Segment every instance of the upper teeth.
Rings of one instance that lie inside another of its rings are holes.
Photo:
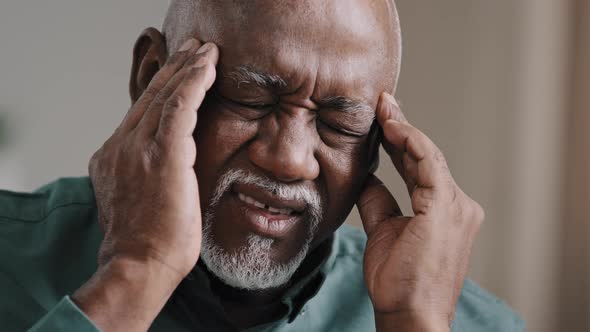
[[[294,210],[290,209],[281,209],[272,207],[268,205],[266,205],[258,201],[253,198],[240,193],[238,195],[239,199],[245,202],[253,205],[259,208],[267,210],[272,213],[287,215],[293,214]]]

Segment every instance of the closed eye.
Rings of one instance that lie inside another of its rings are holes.
[[[362,138],[368,135],[369,134],[362,134],[349,130],[332,125],[327,122],[320,119],[318,119],[318,124],[322,125],[335,132],[338,134],[340,134],[352,137],[358,138]]]
[[[249,102],[236,100],[229,97],[223,96],[217,89],[213,89],[212,92],[215,98],[228,102],[238,106],[262,110],[267,110],[275,105],[276,104],[266,103]]]
[[[224,105],[224,109],[226,109],[237,115],[244,120],[249,121],[259,120],[272,112],[274,105],[270,104],[260,103],[253,103],[240,101],[229,98],[222,95],[217,91],[211,89],[211,95],[220,105]]]
[[[250,103],[242,102],[234,100],[229,98],[224,98],[231,102],[237,105],[245,107],[263,110],[266,110],[274,106],[274,104],[266,104]]]

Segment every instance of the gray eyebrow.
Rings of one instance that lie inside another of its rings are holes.
[[[254,84],[264,88],[283,88],[287,86],[287,84],[285,80],[279,76],[265,73],[257,70],[249,66],[242,65],[236,67],[232,70],[223,74],[225,77],[232,80],[237,84],[239,89],[241,84]]]
[[[278,75],[268,74],[246,65],[242,65],[233,68],[231,71],[223,73],[224,77],[233,80],[239,88],[241,84],[254,84],[264,88],[283,88],[287,87],[286,81]],[[341,111],[362,117],[362,120],[368,120],[373,121],[376,116],[373,108],[368,103],[351,99],[343,96],[332,96],[323,99],[319,102],[320,106]]]
[[[373,108],[367,103],[363,101],[359,101],[355,100],[342,96],[333,96],[322,99],[319,103],[323,107],[330,108],[342,111],[363,117],[363,120],[369,120],[373,121],[375,119],[376,115]]]

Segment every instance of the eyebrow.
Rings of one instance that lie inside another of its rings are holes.
[[[329,108],[341,111],[355,115],[362,116],[364,120],[373,120],[377,117],[372,106],[367,103],[363,101],[354,100],[347,97],[341,96],[330,96],[332,97],[327,97],[318,102],[322,107]]]
[[[254,84],[264,88],[285,88],[287,85],[286,81],[278,75],[267,74],[257,70],[249,66],[242,65],[234,68],[230,71],[223,74],[225,77],[232,80],[236,83],[239,89],[241,84]]]
[[[223,74],[227,78],[235,82],[239,88],[241,84],[253,84],[263,88],[276,89],[288,87],[286,81],[278,75],[268,74],[246,65],[242,65],[233,68],[232,70]],[[322,107],[328,108],[356,115],[362,116],[364,120],[374,120],[376,117],[373,107],[364,101],[354,100],[344,96],[331,96],[322,99],[317,103]]]

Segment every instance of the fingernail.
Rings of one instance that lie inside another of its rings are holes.
[[[396,107],[400,107],[399,106],[396,100],[392,95],[388,93],[384,93],[385,96],[388,102],[389,102]]]
[[[201,54],[207,52],[211,49],[212,45],[210,43],[206,43],[200,47],[196,53],[197,54]]]
[[[383,92],[380,97],[379,99],[377,115],[379,123],[383,124],[386,121],[391,118],[392,112],[392,106],[390,102],[388,102],[388,97],[387,97],[385,92]]]
[[[393,119],[394,119],[398,122],[407,122],[407,121],[395,97],[387,93],[385,93],[386,98],[389,103],[394,107],[395,107],[395,110],[391,110],[389,111],[394,113],[394,115]],[[390,118],[392,118],[391,115],[390,113]]]
[[[178,52],[184,52],[189,50],[195,46],[196,44],[196,40],[192,38],[188,40],[179,48]]]

